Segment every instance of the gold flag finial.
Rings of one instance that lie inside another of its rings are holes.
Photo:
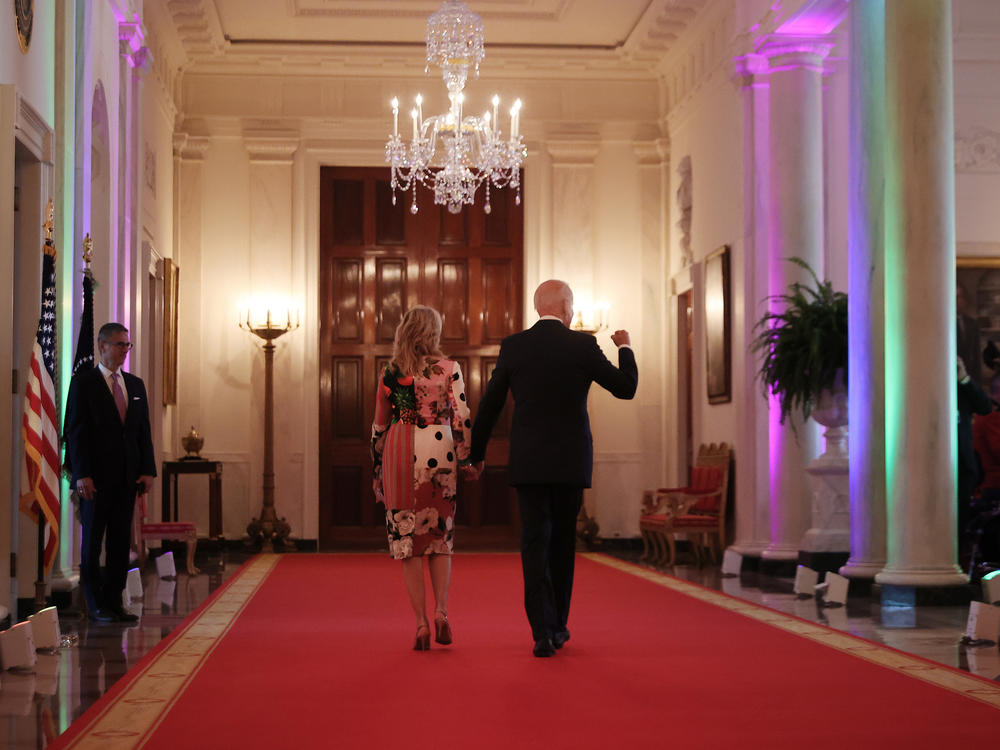
[[[54,208],[51,198],[48,202],[46,209],[46,219],[43,225],[45,232],[45,239],[48,243],[53,240],[54,219]]]
[[[87,233],[83,241],[83,260],[85,264],[85,270],[89,270],[92,259],[93,251],[92,252],[93,241],[89,233]]]
[[[53,241],[54,215],[53,201],[49,199],[46,209],[46,217],[45,221],[42,225],[45,231],[45,236],[43,246],[44,253],[51,255],[55,258],[55,246]]]

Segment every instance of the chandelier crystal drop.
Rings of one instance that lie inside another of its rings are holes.
[[[416,188],[419,183],[433,191],[435,204],[446,205],[450,213],[459,213],[464,205],[473,205],[478,187],[485,184],[485,213],[491,213],[490,187],[516,189],[516,203],[520,205],[520,169],[527,152],[519,131],[521,102],[518,98],[510,109],[509,133],[503,134],[499,114],[500,96],[492,97],[492,108],[478,117],[464,114],[464,89],[470,70],[478,79],[479,65],[485,56],[482,19],[460,0],[445,0],[441,7],[429,17],[426,30],[426,73],[432,63],[441,68],[450,104],[448,112],[424,118],[420,93],[415,98],[415,107],[409,112],[412,123],[412,137],[408,144],[399,135],[399,100],[392,98],[393,132],[386,145],[386,160],[390,165],[394,205],[397,191],[412,191],[411,213],[417,214]]]

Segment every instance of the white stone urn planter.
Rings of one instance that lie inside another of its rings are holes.
[[[812,477],[813,487],[811,526],[803,537],[800,550],[814,554],[840,554],[849,555],[850,547],[849,486],[848,426],[848,399],[846,390],[838,377],[838,387],[833,390],[824,391],[811,413],[812,418],[825,427],[824,436],[826,444],[825,452],[808,464],[807,471]]]

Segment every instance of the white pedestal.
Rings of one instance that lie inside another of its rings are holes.
[[[833,426],[827,428],[824,434],[827,449],[824,454],[809,463],[806,471],[812,476],[813,490],[811,517],[811,525],[803,537],[800,549],[814,553],[839,553],[848,554],[850,550],[850,506],[849,461],[846,449],[847,429],[843,426]]]
[[[803,537],[800,549],[812,552],[848,553],[850,549],[849,480],[847,458],[827,459],[821,456],[810,463],[806,471],[812,476],[813,486],[811,525]]]

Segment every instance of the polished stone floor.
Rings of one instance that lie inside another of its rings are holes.
[[[143,574],[143,600],[131,607],[142,619],[133,626],[91,624],[77,618],[63,617],[60,624],[62,635],[78,636],[76,644],[51,654],[41,654],[33,672],[0,672],[0,747],[13,750],[43,748],[49,744],[236,571],[246,556],[231,553],[225,558],[198,559],[203,572],[195,577],[179,574],[176,581],[159,580],[151,564]],[[678,577],[741,598],[1000,682],[1000,651],[997,646],[967,647],[961,644],[969,609],[964,606],[947,606],[887,609],[865,597],[852,597],[845,608],[821,608],[814,599],[798,599],[792,592],[792,580],[746,574],[738,578],[723,578],[717,567],[678,566],[666,571]],[[634,562],[639,555],[628,550],[614,554]]]

